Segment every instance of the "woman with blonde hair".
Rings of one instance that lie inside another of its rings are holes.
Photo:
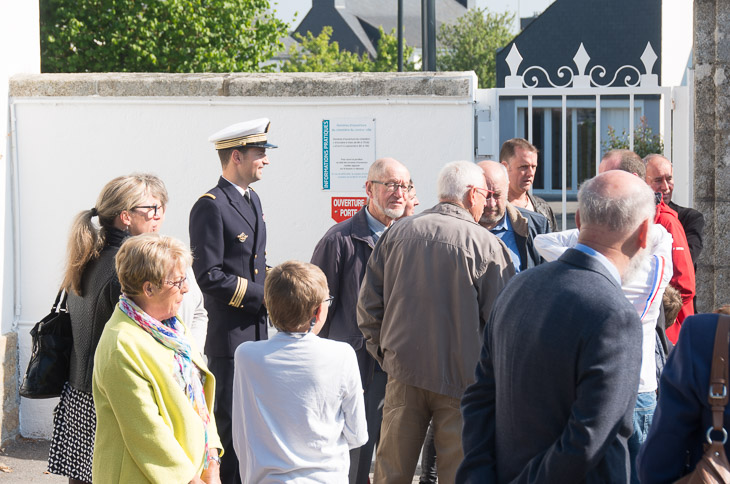
[[[93,460],[93,480],[94,484],[141,483],[219,483],[219,452],[222,447],[213,415],[215,380],[207,368],[200,353],[190,341],[188,328],[178,320],[179,309],[188,287],[186,272],[193,260],[189,249],[173,238],[150,233],[127,239],[117,253],[115,265],[122,291],[118,304],[105,326],[95,353],[92,385],[97,421]]]
[[[92,458],[96,420],[92,396],[92,374],[94,353],[103,329],[118,301],[121,291],[114,266],[114,258],[125,237],[159,230],[167,201],[167,193],[161,180],[155,176],[146,174],[134,174],[113,179],[103,188],[94,207],[79,213],[74,220],[68,243],[66,268],[62,286],[68,293],[68,307],[72,322],[73,344],[70,367],[70,377],[63,390],[59,403],[54,412],[54,429],[49,455],[49,472],[68,477],[70,483],[92,482]]]

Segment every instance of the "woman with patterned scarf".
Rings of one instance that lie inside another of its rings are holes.
[[[173,238],[151,233],[129,238],[123,243],[116,256],[116,269],[122,290],[119,303],[105,327],[95,354],[92,386],[97,418],[96,440],[94,445],[93,480],[94,484],[115,483],[219,483],[219,452],[222,447],[217,431],[213,413],[214,377],[208,370],[199,351],[191,342],[184,326],[176,317],[184,294],[188,291],[186,271],[191,262],[190,252],[181,242]]]

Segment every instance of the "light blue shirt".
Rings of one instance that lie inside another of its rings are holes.
[[[615,265],[607,258],[604,255],[588,246],[580,243],[579,243],[573,248],[595,258],[602,263],[615,279],[620,287],[622,284],[621,277],[619,272]]]
[[[370,214],[368,209],[366,206],[365,210],[368,226],[373,236],[373,242],[376,243],[380,237],[384,232],[387,228],[387,226],[383,224],[375,218]]]
[[[505,244],[508,250],[515,269],[516,273],[520,272],[520,267],[521,261],[517,244],[515,239],[514,232],[509,219],[505,213],[502,219],[499,223],[489,230]]]

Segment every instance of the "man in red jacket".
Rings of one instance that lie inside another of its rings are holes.
[[[693,299],[695,295],[695,274],[686,234],[676,212],[667,205],[669,199],[663,199],[665,192],[660,185],[652,183],[654,174],[646,164],[656,157],[664,158],[657,155],[649,155],[643,160],[636,154],[629,150],[612,150],[604,154],[599,169],[599,174],[609,170],[619,169],[633,174],[644,180],[655,191],[657,207],[656,216],[654,222],[663,226],[673,237],[672,253],[673,275],[670,284],[679,291],[682,298],[682,307],[675,323],[664,331],[667,337],[674,345],[677,341],[682,322],[688,316],[694,314]]]
[[[657,202],[657,212],[655,223],[661,224],[673,237],[672,254],[673,276],[669,284],[679,291],[682,299],[682,307],[674,324],[666,329],[666,336],[672,343],[676,344],[682,323],[686,317],[694,314],[694,308],[693,299],[695,295],[695,271],[685,231],[679,220],[677,212],[668,206],[671,199],[671,190],[669,194],[669,198],[665,198],[666,191],[662,189],[660,184],[654,183],[654,166],[657,162],[667,160],[659,155],[649,155],[643,159],[646,165],[645,182],[656,192]]]

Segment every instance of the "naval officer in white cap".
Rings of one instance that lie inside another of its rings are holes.
[[[232,125],[210,136],[209,141],[213,143],[221,161],[222,173],[217,185],[199,198],[191,210],[189,225],[190,242],[194,257],[193,268],[199,285],[203,293],[209,317],[208,332],[205,347],[209,368],[216,378],[215,417],[224,449],[221,465],[221,479],[223,484],[240,484],[238,465],[232,442],[231,430],[233,359],[236,348],[243,342],[267,339],[266,310],[263,303],[266,268],[266,231],[260,199],[249,185],[263,178],[263,170],[269,163],[265,149],[277,147],[268,142],[269,119],[263,118]]]

